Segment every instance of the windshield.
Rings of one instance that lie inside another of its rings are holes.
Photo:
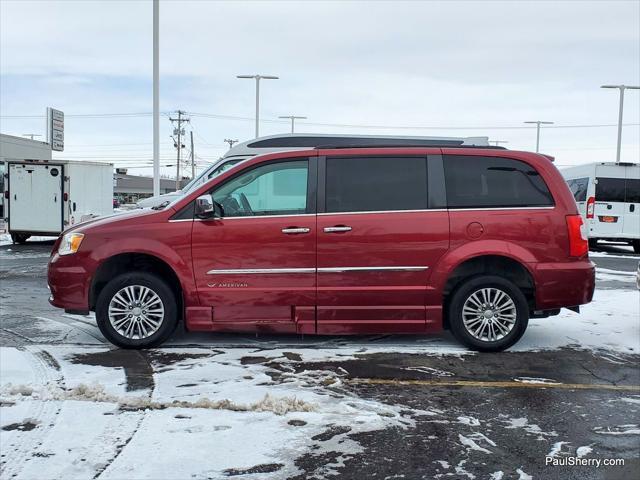
[[[223,160],[216,163],[204,171],[185,185],[181,190],[182,193],[186,193],[202,183],[203,183],[221,174],[244,159],[240,158],[226,161]]]

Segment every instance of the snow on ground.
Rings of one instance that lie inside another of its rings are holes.
[[[640,353],[640,292],[631,290],[596,290],[593,301],[589,304],[580,307],[580,314],[565,310],[558,316],[542,319],[531,319],[525,335],[511,350],[516,351],[541,350],[569,347],[627,353]]]
[[[153,385],[133,391],[126,389],[127,379],[122,368],[83,364],[77,357],[93,358],[97,355],[109,355],[107,348],[47,347],[48,359],[34,346],[21,351],[3,347],[0,368],[0,441],[3,446],[3,476],[18,478],[35,478],[45,470],[49,478],[91,478],[102,471],[101,478],[157,478],[222,477],[227,469],[241,470],[267,464],[277,464],[278,476],[287,476],[298,472],[293,461],[318,443],[315,453],[339,452],[338,464],[326,466],[328,473],[351,455],[362,450],[360,445],[346,435],[393,427],[406,428],[414,424],[408,408],[358,398],[340,388],[341,380],[335,373],[317,371],[297,373],[286,367],[308,351],[286,352],[293,360],[288,360],[283,351],[268,350],[268,357],[277,358],[283,369],[275,370],[265,365],[241,360],[246,357],[259,357],[265,353],[254,349],[232,349],[223,352],[209,349],[172,349],[170,355],[185,357],[167,367],[161,358],[153,363]],[[153,462],[139,462],[154,451]]]

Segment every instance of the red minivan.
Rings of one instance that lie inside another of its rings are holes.
[[[588,260],[588,245],[581,219],[568,186],[549,158],[538,154],[487,147],[326,147],[261,155],[241,163],[169,205],[90,221],[67,229],[55,243],[47,271],[52,305],[76,313],[95,311],[99,328],[112,343],[125,348],[144,348],[162,344],[182,319],[187,330],[208,331],[320,334],[427,333],[450,329],[463,344],[475,350],[496,351],[510,347],[524,334],[529,318],[556,315],[563,306],[574,310],[591,301],[594,289],[594,265]]]

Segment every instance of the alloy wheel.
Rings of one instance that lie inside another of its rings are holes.
[[[468,333],[477,339],[486,342],[494,342],[502,339],[511,332],[517,321],[517,309],[514,301],[506,292],[498,288],[480,288],[468,296],[462,307],[462,317],[464,326]]]
[[[108,309],[108,315],[111,325],[116,332],[125,338],[135,340],[147,338],[155,333],[160,327],[164,319],[165,311],[163,303],[159,295],[148,287],[140,285],[131,285],[121,288],[111,299]]]

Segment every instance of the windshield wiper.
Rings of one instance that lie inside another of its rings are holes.
[[[160,210],[165,208],[171,202],[167,200],[156,206],[152,207],[151,208],[151,209],[156,210]]]

